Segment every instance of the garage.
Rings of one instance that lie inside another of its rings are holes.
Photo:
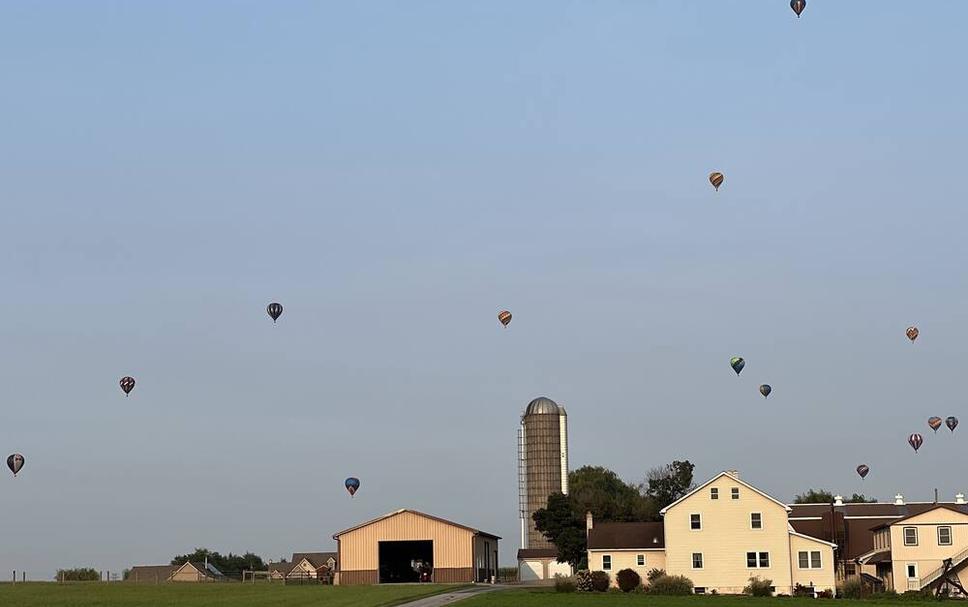
[[[342,585],[411,583],[453,583],[490,582],[497,574],[499,537],[462,524],[408,509],[402,509],[336,533],[333,537],[337,543],[339,569],[335,576],[335,583]]]

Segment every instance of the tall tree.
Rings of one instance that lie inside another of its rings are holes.
[[[577,513],[575,509],[575,503],[572,498],[561,493],[553,493],[548,498],[547,507],[536,511],[533,516],[534,521],[537,529],[556,546],[558,553],[557,561],[570,563],[576,570],[586,553],[586,540],[584,516]]]
[[[823,489],[812,489],[812,488],[801,494],[796,494],[794,501],[795,504],[829,504],[833,502],[835,496],[830,491]]]
[[[870,499],[863,494],[854,493],[850,498],[843,500],[847,503],[877,503],[877,499],[872,497]]]
[[[693,481],[693,475],[694,465],[687,460],[682,461],[676,460],[669,464],[649,470],[645,485],[645,494],[652,499],[659,510],[668,506],[685,495],[694,488]]]

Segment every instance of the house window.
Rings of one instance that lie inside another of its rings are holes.
[[[718,500],[719,498],[719,493],[718,488],[714,487],[710,489],[710,499],[714,500]]]
[[[952,546],[952,528],[949,526],[938,526],[938,546]]]
[[[918,546],[918,531],[916,527],[903,527],[904,546]]]
[[[821,557],[821,551],[798,551],[798,567],[801,569],[818,569],[822,568]]]
[[[701,530],[702,526],[701,521],[701,514],[690,514],[690,526],[691,530]]]
[[[692,553],[692,565],[693,569],[703,569],[703,553]]]
[[[738,500],[740,495],[740,491],[738,487],[735,487],[731,488],[731,498],[734,500]]]
[[[907,574],[909,579],[917,579],[918,575],[917,574],[917,565],[912,563],[907,565]]]
[[[856,574],[856,565],[852,564],[846,564],[845,567],[845,575],[849,577],[855,576]]]
[[[641,567],[645,566],[645,556],[644,554],[640,554],[638,555],[637,556],[637,566]]]
[[[747,562],[747,568],[769,568],[770,564],[769,552],[746,552]]]
[[[762,513],[751,513],[750,517],[751,523],[751,529],[763,529],[762,520]]]
[[[607,571],[611,570],[612,563],[610,555],[602,555],[602,567],[603,571]]]
[[[694,590],[695,594],[706,594],[706,588],[704,587],[695,587]]]

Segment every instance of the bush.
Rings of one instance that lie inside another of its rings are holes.
[[[834,595],[832,591],[828,589],[817,593],[817,597],[821,599],[833,599]]]
[[[693,593],[693,583],[690,579],[680,575],[662,575],[652,580],[650,586],[649,592],[652,594],[669,596],[680,595],[689,595]]]
[[[588,570],[579,570],[575,576],[576,592],[590,592],[594,591],[591,574]]]
[[[647,579],[650,583],[659,578],[666,575],[666,571],[662,569],[656,568],[652,568],[647,574]]]
[[[591,577],[592,587],[595,592],[606,592],[609,588],[611,580],[609,574],[603,571],[595,571],[591,573]]]
[[[749,578],[749,584],[743,589],[743,593],[755,597],[770,597],[773,593],[772,587],[773,583],[771,579],[762,579],[757,576]]]
[[[576,592],[577,586],[575,581],[573,578],[559,574],[555,574],[555,591],[559,593],[572,593]]]
[[[861,599],[863,587],[860,579],[855,578],[846,581],[839,589],[839,597],[845,599]]]
[[[622,591],[627,593],[632,591],[641,585],[641,578],[638,573],[631,569],[625,568],[627,569],[620,570],[617,575],[617,582],[618,586]]]
[[[99,571],[89,567],[85,568],[61,569],[57,571],[57,575],[55,579],[62,581],[101,581],[101,575]]]
[[[795,585],[793,592],[793,596],[798,597],[814,597],[814,588],[803,585],[799,583]]]

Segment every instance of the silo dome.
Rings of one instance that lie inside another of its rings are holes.
[[[557,415],[563,412],[563,409],[550,399],[546,397],[540,397],[531,401],[526,408],[524,415],[526,416],[538,414],[546,414]]]

